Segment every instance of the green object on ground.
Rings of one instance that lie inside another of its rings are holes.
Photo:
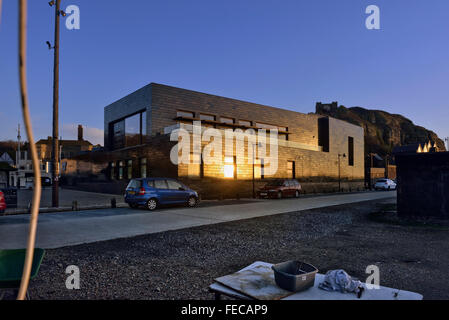
[[[26,249],[19,249],[17,250],[0,250],[0,289],[10,289],[19,288],[20,286],[24,264],[25,259]],[[30,279],[34,279],[37,275],[42,261],[45,254],[45,250],[36,248],[34,251],[34,254]]]

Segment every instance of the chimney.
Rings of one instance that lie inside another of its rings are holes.
[[[83,139],[83,129],[82,125],[78,125],[78,141],[82,141]]]

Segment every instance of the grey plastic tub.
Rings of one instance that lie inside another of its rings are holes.
[[[294,292],[297,292],[305,290],[313,286],[315,280],[315,276],[318,271],[318,269],[312,265],[304,262],[296,261],[289,261],[281,263],[272,266],[274,273],[275,281],[277,285],[283,289]]]

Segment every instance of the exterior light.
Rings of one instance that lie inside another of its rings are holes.
[[[66,13],[64,11],[60,10],[59,12],[64,18],[66,15]]]
[[[53,6],[55,3],[55,1],[53,0],[48,3],[50,5],[48,6]]]

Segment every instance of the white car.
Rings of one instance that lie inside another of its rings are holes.
[[[374,189],[377,190],[396,190],[397,188],[397,184],[393,181],[389,179],[381,179],[377,180],[374,186]]]

